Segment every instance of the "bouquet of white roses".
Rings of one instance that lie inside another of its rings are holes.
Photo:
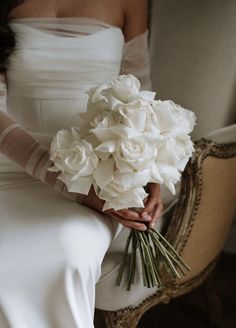
[[[151,182],[165,185],[171,192],[175,194],[175,184],[179,179],[194,149],[189,135],[192,131],[195,124],[195,117],[194,113],[181,107],[170,101],[155,100],[155,93],[148,91],[140,91],[140,83],[133,75],[121,75],[109,83],[93,88],[89,92],[87,111],[81,114],[81,125],[67,130],[60,130],[54,138],[51,145],[51,159],[55,165],[49,170],[62,172],[58,178],[67,185],[69,191],[88,195],[89,189],[93,186],[99,198],[105,200],[103,210],[112,208],[116,210],[127,208],[144,208],[143,200],[148,196],[144,187]],[[189,269],[166,240],[155,229],[148,229],[144,232],[132,230],[129,236],[119,274],[117,284],[120,284],[128,256],[128,250],[131,242],[132,246],[131,261],[128,282],[128,289],[134,280],[136,256],[136,251],[139,247],[143,268],[144,283],[148,288],[156,285],[161,286],[162,275],[158,266],[162,261],[167,271],[173,273],[175,277],[180,277],[178,270],[183,274]]]

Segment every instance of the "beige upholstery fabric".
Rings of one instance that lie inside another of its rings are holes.
[[[190,279],[198,274],[221,252],[229,231],[236,208],[236,157],[227,159],[222,159],[209,157],[203,162],[202,179],[202,194],[196,217],[193,224],[189,238],[184,248],[182,255],[191,268],[191,271],[180,282]]]

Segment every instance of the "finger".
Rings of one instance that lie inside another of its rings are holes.
[[[128,221],[124,219],[119,219],[119,222],[125,226],[131,229],[137,229],[135,230],[145,231],[147,230],[147,226],[144,224],[143,224],[136,222],[132,221]]]
[[[119,215],[123,217],[125,219],[137,221],[142,221],[149,222],[151,221],[151,217],[140,217],[140,215],[139,213],[129,209],[122,209],[124,210],[113,211],[113,213],[115,212]]]
[[[115,211],[114,209],[110,209],[109,212],[110,213],[111,213],[115,214],[124,219],[129,220],[136,221],[140,220],[140,217],[138,213],[133,211],[131,211],[127,209]]]
[[[144,205],[146,205],[148,201],[148,197],[149,196],[145,197],[143,201]]]
[[[157,204],[155,208],[152,216],[152,220],[148,225],[148,227],[152,229],[152,227],[153,229],[158,219],[160,219],[163,208],[163,204],[161,203],[159,204]]]
[[[158,200],[157,197],[153,196],[150,196],[148,201],[144,209],[143,209],[141,213],[141,217],[145,218],[145,217],[147,218],[153,211],[156,205]]]
[[[145,207],[141,213],[141,216],[146,216],[146,217],[151,214],[154,210],[157,203],[161,203],[162,202],[160,192],[160,185],[155,183],[150,183],[148,187],[148,191],[149,195],[148,196],[148,201],[145,205]]]
[[[126,220],[121,217],[117,214],[111,213],[109,213],[111,217],[112,217],[117,220],[122,224],[127,227],[131,229],[135,229],[143,231],[145,231],[147,228],[145,224],[140,223],[133,221]]]

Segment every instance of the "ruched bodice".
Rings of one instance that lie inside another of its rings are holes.
[[[89,20],[90,32],[82,19],[50,19],[37,22],[37,19],[17,19],[10,22],[11,27],[17,36],[17,43],[16,48],[9,60],[7,77],[8,83],[7,110],[10,114],[29,131],[50,135],[54,134],[58,129],[65,128],[76,124],[78,117],[77,113],[85,110],[87,101],[87,91],[95,85],[108,82],[113,77],[119,74],[122,60],[124,41],[124,37],[120,28],[106,24],[94,19]]]

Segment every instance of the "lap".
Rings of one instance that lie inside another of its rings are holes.
[[[96,306],[103,309],[114,310],[137,303],[155,292],[157,288],[149,289],[143,287],[141,265],[137,269],[137,274],[135,284],[131,291],[127,292],[125,283],[120,287],[114,286],[129,229],[123,227],[115,220],[88,208],[65,199],[51,187],[43,184],[22,174],[22,178],[14,176],[6,177],[5,182],[0,187],[0,260],[1,264],[0,273],[0,285],[28,287],[31,291],[35,290],[35,282],[45,290],[50,287],[51,282],[59,279],[66,266],[75,267],[83,264],[83,259],[97,259],[101,265],[101,276],[96,286]],[[156,228],[161,231],[162,218]]]
[[[76,266],[81,263],[81,258],[88,257],[88,258],[95,257],[101,262],[114,237],[120,228],[117,221],[79,204],[74,203],[64,198],[51,187],[29,178],[25,176],[24,179],[12,179],[0,187],[0,258],[1,262],[0,277],[5,272],[7,278],[7,271],[18,270],[32,272],[34,267],[36,276],[38,271],[48,268],[49,273],[58,269],[62,270],[65,265]]]

